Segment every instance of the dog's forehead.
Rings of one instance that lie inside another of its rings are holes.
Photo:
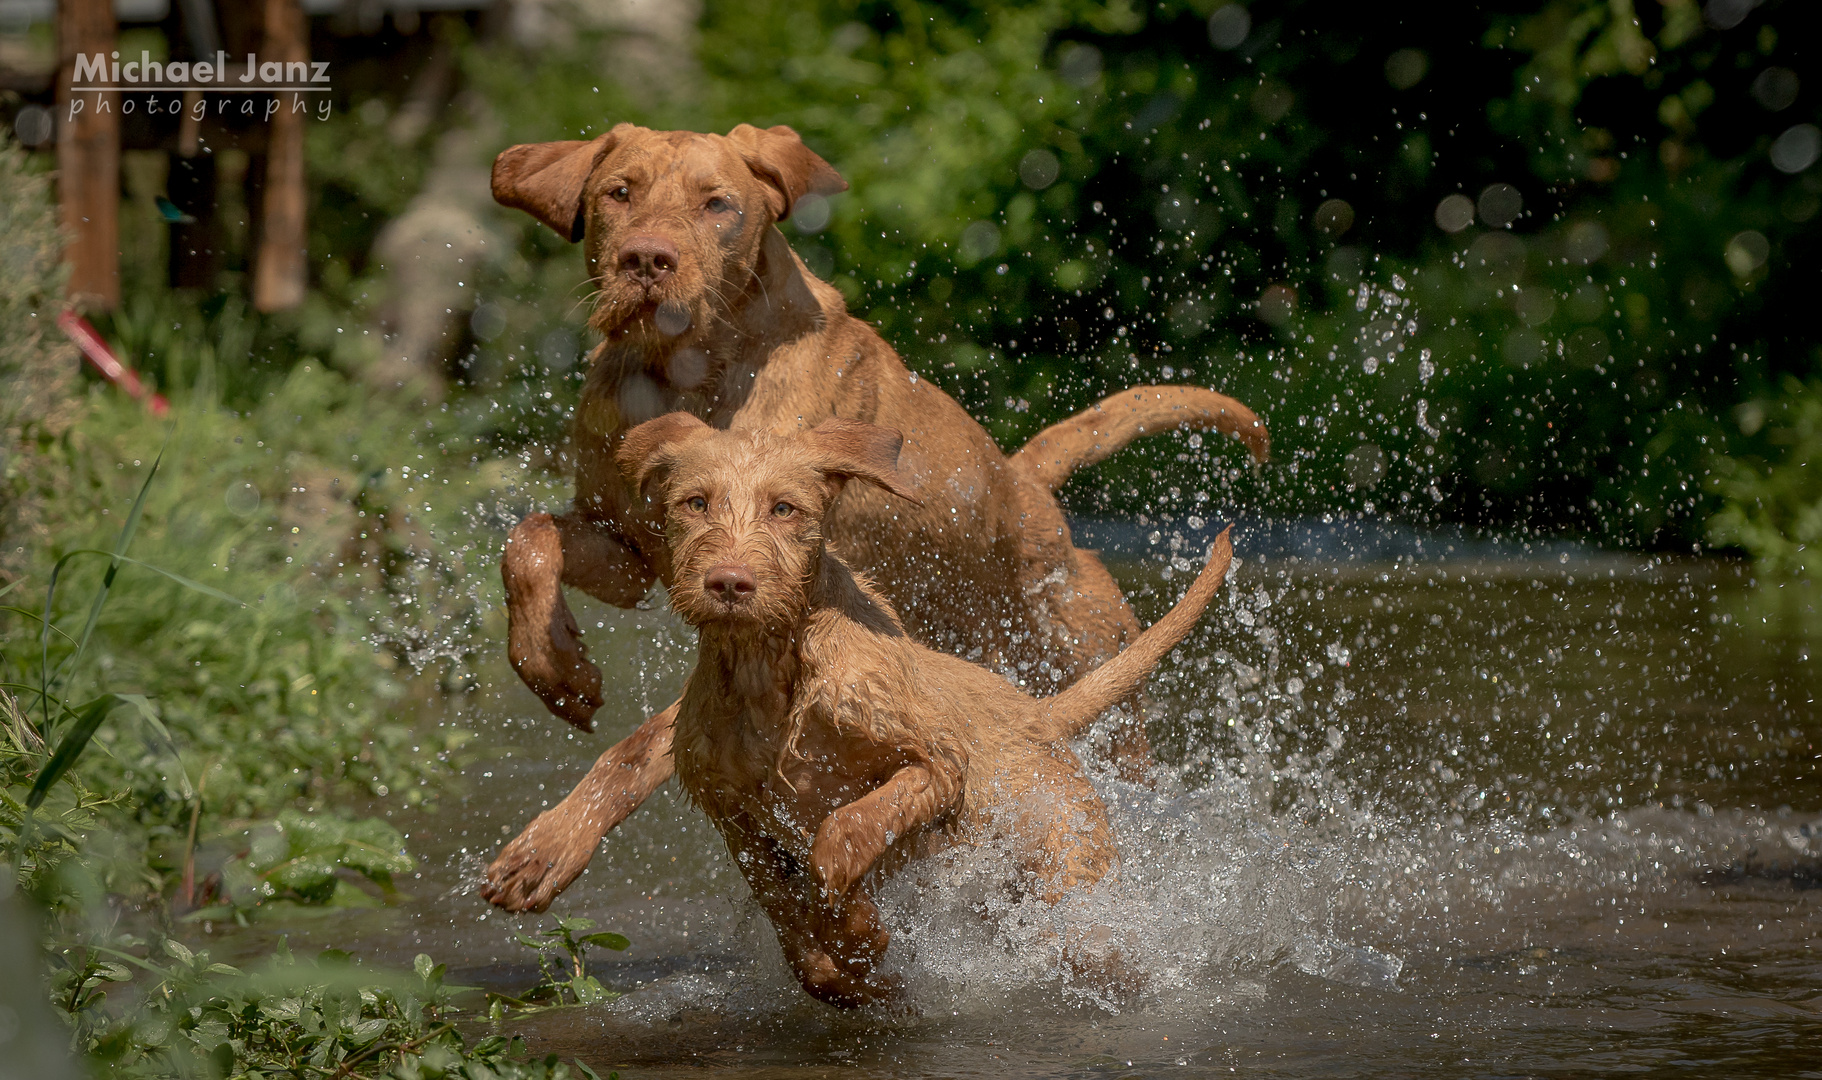
[[[597,167],[595,176],[636,173],[646,180],[680,179],[699,183],[730,178],[745,170],[744,160],[730,141],[721,135],[682,131],[643,131],[637,137],[622,141]]]
[[[751,489],[797,488],[812,485],[821,477],[814,460],[801,440],[757,431],[721,431],[696,441],[682,450],[675,461],[673,475],[677,483],[710,485],[728,492]]]

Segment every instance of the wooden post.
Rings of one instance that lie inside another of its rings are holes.
[[[306,241],[306,191],[304,153],[304,126],[309,114],[309,101],[301,112],[293,108],[305,95],[293,92],[277,94],[279,108],[268,124],[267,159],[262,194],[262,217],[259,246],[254,265],[254,305],[262,312],[298,307],[304,300],[307,282]],[[264,34],[259,61],[302,62],[308,59],[307,28],[299,0],[264,0]]]
[[[111,310],[120,302],[118,218],[120,199],[119,93],[111,91],[74,91],[76,85],[105,85],[107,76],[75,82],[76,57],[97,54],[107,63],[116,47],[117,29],[111,0],[59,0],[57,21],[59,60],[57,91],[58,189],[63,223],[68,237],[66,255],[71,271],[67,289],[74,304],[90,310]]]

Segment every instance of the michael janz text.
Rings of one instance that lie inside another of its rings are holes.
[[[269,120],[281,110],[328,119],[333,105],[327,96],[311,101],[309,94],[328,94],[331,90],[328,61],[263,60],[255,53],[248,53],[243,61],[230,61],[226,53],[218,50],[212,60],[154,60],[148,51],[124,60],[119,52],[78,54],[71,75],[66,121],[116,111],[125,116],[143,109],[147,114],[185,115],[194,120],[231,115]]]

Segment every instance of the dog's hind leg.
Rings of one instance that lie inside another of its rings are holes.
[[[1071,754],[1067,760],[1058,754],[1035,751],[1019,757],[999,774],[998,785],[1012,797],[1010,827],[1014,856],[1030,888],[1047,903],[1057,904],[1071,891],[1095,884],[1116,868],[1117,850],[1104,803]]]
[[[1022,672],[1049,670],[1049,680],[1027,688],[1040,696],[1073,683],[1113,657],[1141,634],[1138,622],[1119,587],[1094,552],[1074,547],[1067,522],[1054,502],[1037,483],[1015,469],[1008,479],[1020,527],[1012,536],[1017,549],[1006,557],[1014,566],[1023,610],[1017,615],[1007,658]],[[1153,762],[1139,694],[1132,695],[1128,719],[1115,730],[1106,750],[1128,780],[1140,780]]]
[[[1073,893],[1106,880],[1117,872],[1118,855],[1105,806],[1076,763],[1045,754],[1020,761],[1018,771],[1022,787],[1013,823],[1014,853],[1025,881],[1034,894],[1050,905],[1067,904]],[[1093,983],[1109,993],[1122,994],[1141,988],[1147,979],[1127,956],[1136,945],[1132,935],[1101,923],[1086,925],[1069,924],[1060,930],[1061,956],[1073,977]]]
[[[541,911],[586,868],[603,836],[633,811],[672,775],[672,726],[678,707],[674,703],[601,755],[585,778],[557,805],[541,814],[504,848],[488,868],[480,892],[489,901],[510,911]]]

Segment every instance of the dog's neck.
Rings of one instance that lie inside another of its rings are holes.
[[[673,337],[657,332],[650,318],[611,332],[592,357],[584,401],[611,402],[614,422],[629,427],[671,411],[689,411],[713,423],[733,417],[753,390],[754,377],[777,350],[822,330],[828,316],[784,236],[775,226],[768,226],[753,266],[742,281],[722,281],[719,294],[729,298],[717,304],[708,322]]]

